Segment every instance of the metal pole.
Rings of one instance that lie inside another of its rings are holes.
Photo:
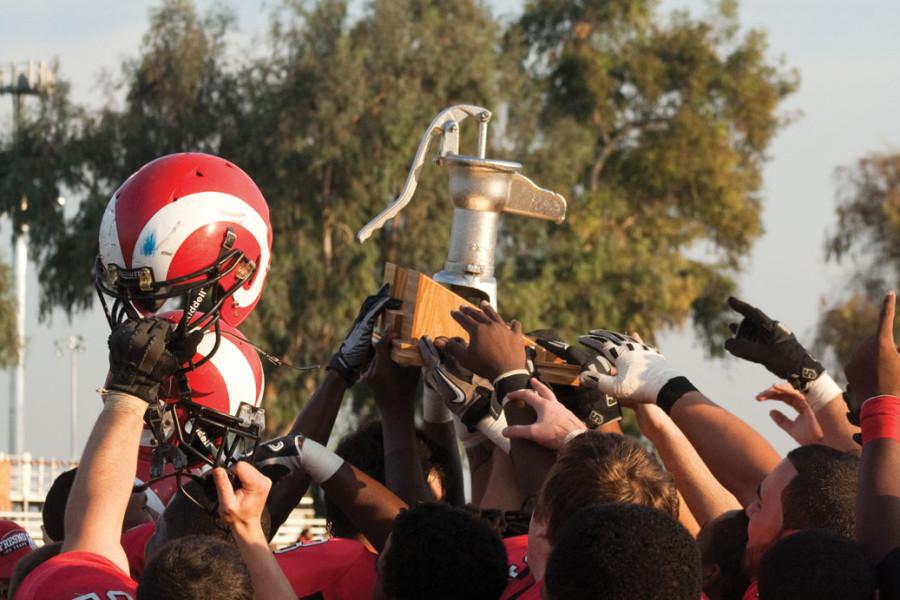
[[[70,457],[73,461],[77,456],[77,353],[78,349],[74,344],[70,346]]]
[[[27,225],[23,225],[16,236],[14,248],[14,276],[16,292],[16,326],[18,346],[14,376],[11,380],[12,391],[11,396],[10,442],[10,452],[20,456],[24,451],[25,443],[24,422],[25,384],[25,317],[26,295],[27,243]]]

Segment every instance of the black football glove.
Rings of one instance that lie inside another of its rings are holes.
[[[825,369],[799,342],[791,331],[780,322],[774,321],[759,309],[733,297],[729,297],[728,302],[731,308],[744,316],[739,325],[732,323],[730,326],[735,337],[726,340],[725,347],[732,355],[762,365],[775,375],[789,382],[795,389],[806,391],[810,383],[819,377]]]
[[[385,309],[398,309],[402,304],[400,300],[392,298],[389,294],[389,284],[385,284],[376,294],[367,297],[361,307],[358,315],[336,354],[330,359],[327,369],[337,371],[349,385],[353,385],[364,371],[374,354],[372,339],[376,320]]]
[[[283,477],[302,468],[301,453],[300,449],[303,443],[304,435],[279,437],[258,445],[254,454],[252,462],[257,469],[276,483]]]
[[[146,318],[139,320],[126,321],[117,327],[108,337],[110,377],[106,389],[123,392],[142,399],[149,403],[157,402],[160,384],[167,378],[175,374],[183,363],[192,358],[203,333],[198,331],[187,336],[174,335],[175,324],[156,318]]]

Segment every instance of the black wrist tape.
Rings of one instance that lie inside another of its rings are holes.
[[[668,415],[677,401],[684,395],[689,392],[698,391],[697,389],[686,377],[680,376],[669,380],[660,390],[655,403]]]

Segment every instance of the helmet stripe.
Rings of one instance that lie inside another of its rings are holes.
[[[102,218],[99,235],[99,247],[101,259],[104,266],[114,263],[117,267],[126,269],[131,267],[125,263],[118,234],[116,215],[116,211],[117,199],[114,195],[107,204]]]
[[[141,231],[132,253],[132,268],[150,266],[158,277],[166,278],[172,260],[184,241],[194,232],[210,224],[221,222],[232,222],[240,225],[253,235],[260,247],[260,263],[250,288],[241,287],[232,295],[236,306],[242,307],[251,305],[260,296],[265,278],[259,275],[269,270],[270,252],[268,244],[268,228],[264,220],[255,209],[239,197],[220,192],[207,191],[188,195],[166,205],[154,214]]]
[[[227,390],[230,414],[235,415],[241,402],[254,403],[257,398],[256,381],[253,370],[239,347],[226,336],[222,336],[219,347],[210,360],[221,376]],[[198,347],[197,353],[204,356],[212,351],[216,335],[212,332],[207,332]]]

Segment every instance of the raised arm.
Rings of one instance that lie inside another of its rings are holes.
[[[635,409],[641,431],[654,445],[666,467],[672,475],[681,495],[700,527],[725,512],[741,508],[740,503],[713,475],[684,434],[664,411],[656,405],[646,404],[638,404]]]
[[[288,434],[290,439],[299,434],[324,445],[328,443],[343,396],[347,389],[357,381],[370,362],[373,353],[372,338],[376,321],[383,311],[396,306],[396,301],[391,298],[386,284],[377,293],[367,297],[361,306],[358,315],[336,353],[331,359],[324,379],[296,418]],[[305,494],[311,481],[305,471],[297,470],[284,478],[273,481],[273,487],[269,494],[267,504],[271,518],[273,532],[281,526]]]
[[[581,338],[581,342],[598,350],[617,368],[615,376],[588,372],[582,373],[582,382],[618,398],[623,405],[633,407],[640,403],[656,404],[670,415],[716,478],[746,507],[755,497],[757,485],[781,461],[776,451],[760,434],[733,414],[713,402],[699,392],[687,378],[670,367],[664,357],[655,349],[629,336],[603,330],[595,330]]]
[[[318,483],[329,497],[378,550],[382,548],[392,528],[394,517],[407,505],[388,489],[317,442],[300,436],[279,438],[268,443],[258,452],[255,463],[263,474],[268,470],[285,470],[289,472],[304,469],[314,481]]]
[[[269,548],[266,534],[263,530],[261,518],[272,483],[270,479],[263,475],[247,462],[238,462],[233,469],[233,473],[240,482],[240,488],[235,490],[225,470],[221,468],[213,469],[212,476],[218,493],[220,518],[229,525],[244,563],[247,567],[250,574],[255,598],[259,600],[296,600],[297,597],[284,573],[279,566]]]
[[[899,598],[898,571],[900,540],[900,479],[896,476],[900,469],[900,357],[893,336],[896,296],[890,291],[883,303],[877,336],[869,338],[862,343],[846,366],[845,371],[854,398],[862,404],[860,414],[863,448],[860,466],[856,518],[856,537],[872,563],[878,565],[889,555],[891,564],[882,565],[879,569],[882,580],[882,597]]]
[[[487,302],[482,302],[480,310],[465,306],[450,314],[469,333],[470,341],[468,345],[456,340],[448,340],[443,348],[463,366],[492,382],[497,399],[502,404],[508,425],[527,425],[535,422],[536,416],[532,408],[507,401],[506,396],[509,392],[527,387],[530,377],[526,367],[525,353],[522,341],[522,325],[516,321],[507,324]],[[553,452],[526,439],[512,439],[510,454],[524,492],[530,497],[535,497],[555,459]]]
[[[109,339],[110,378],[103,396],[104,406],[87,442],[66,508],[65,519],[66,536],[62,552],[83,551],[106,557],[128,574],[128,562],[120,543],[122,524],[133,486],[144,414],[149,402],[156,402],[160,383],[175,372],[181,363],[179,356],[192,356],[197,338],[177,344],[171,339],[173,326],[166,321],[150,318],[126,322],[113,331]]]
[[[372,393],[375,402],[382,416],[382,429],[384,444],[385,481],[387,488],[409,504],[421,501],[433,501],[434,497],[427,485],[418,450],[415,423],[415,398],[421,370],[417,367],[401,367],[391,359],[391,349],[395,333],[388,330],[376,346],[375,357],[364,378]]]

